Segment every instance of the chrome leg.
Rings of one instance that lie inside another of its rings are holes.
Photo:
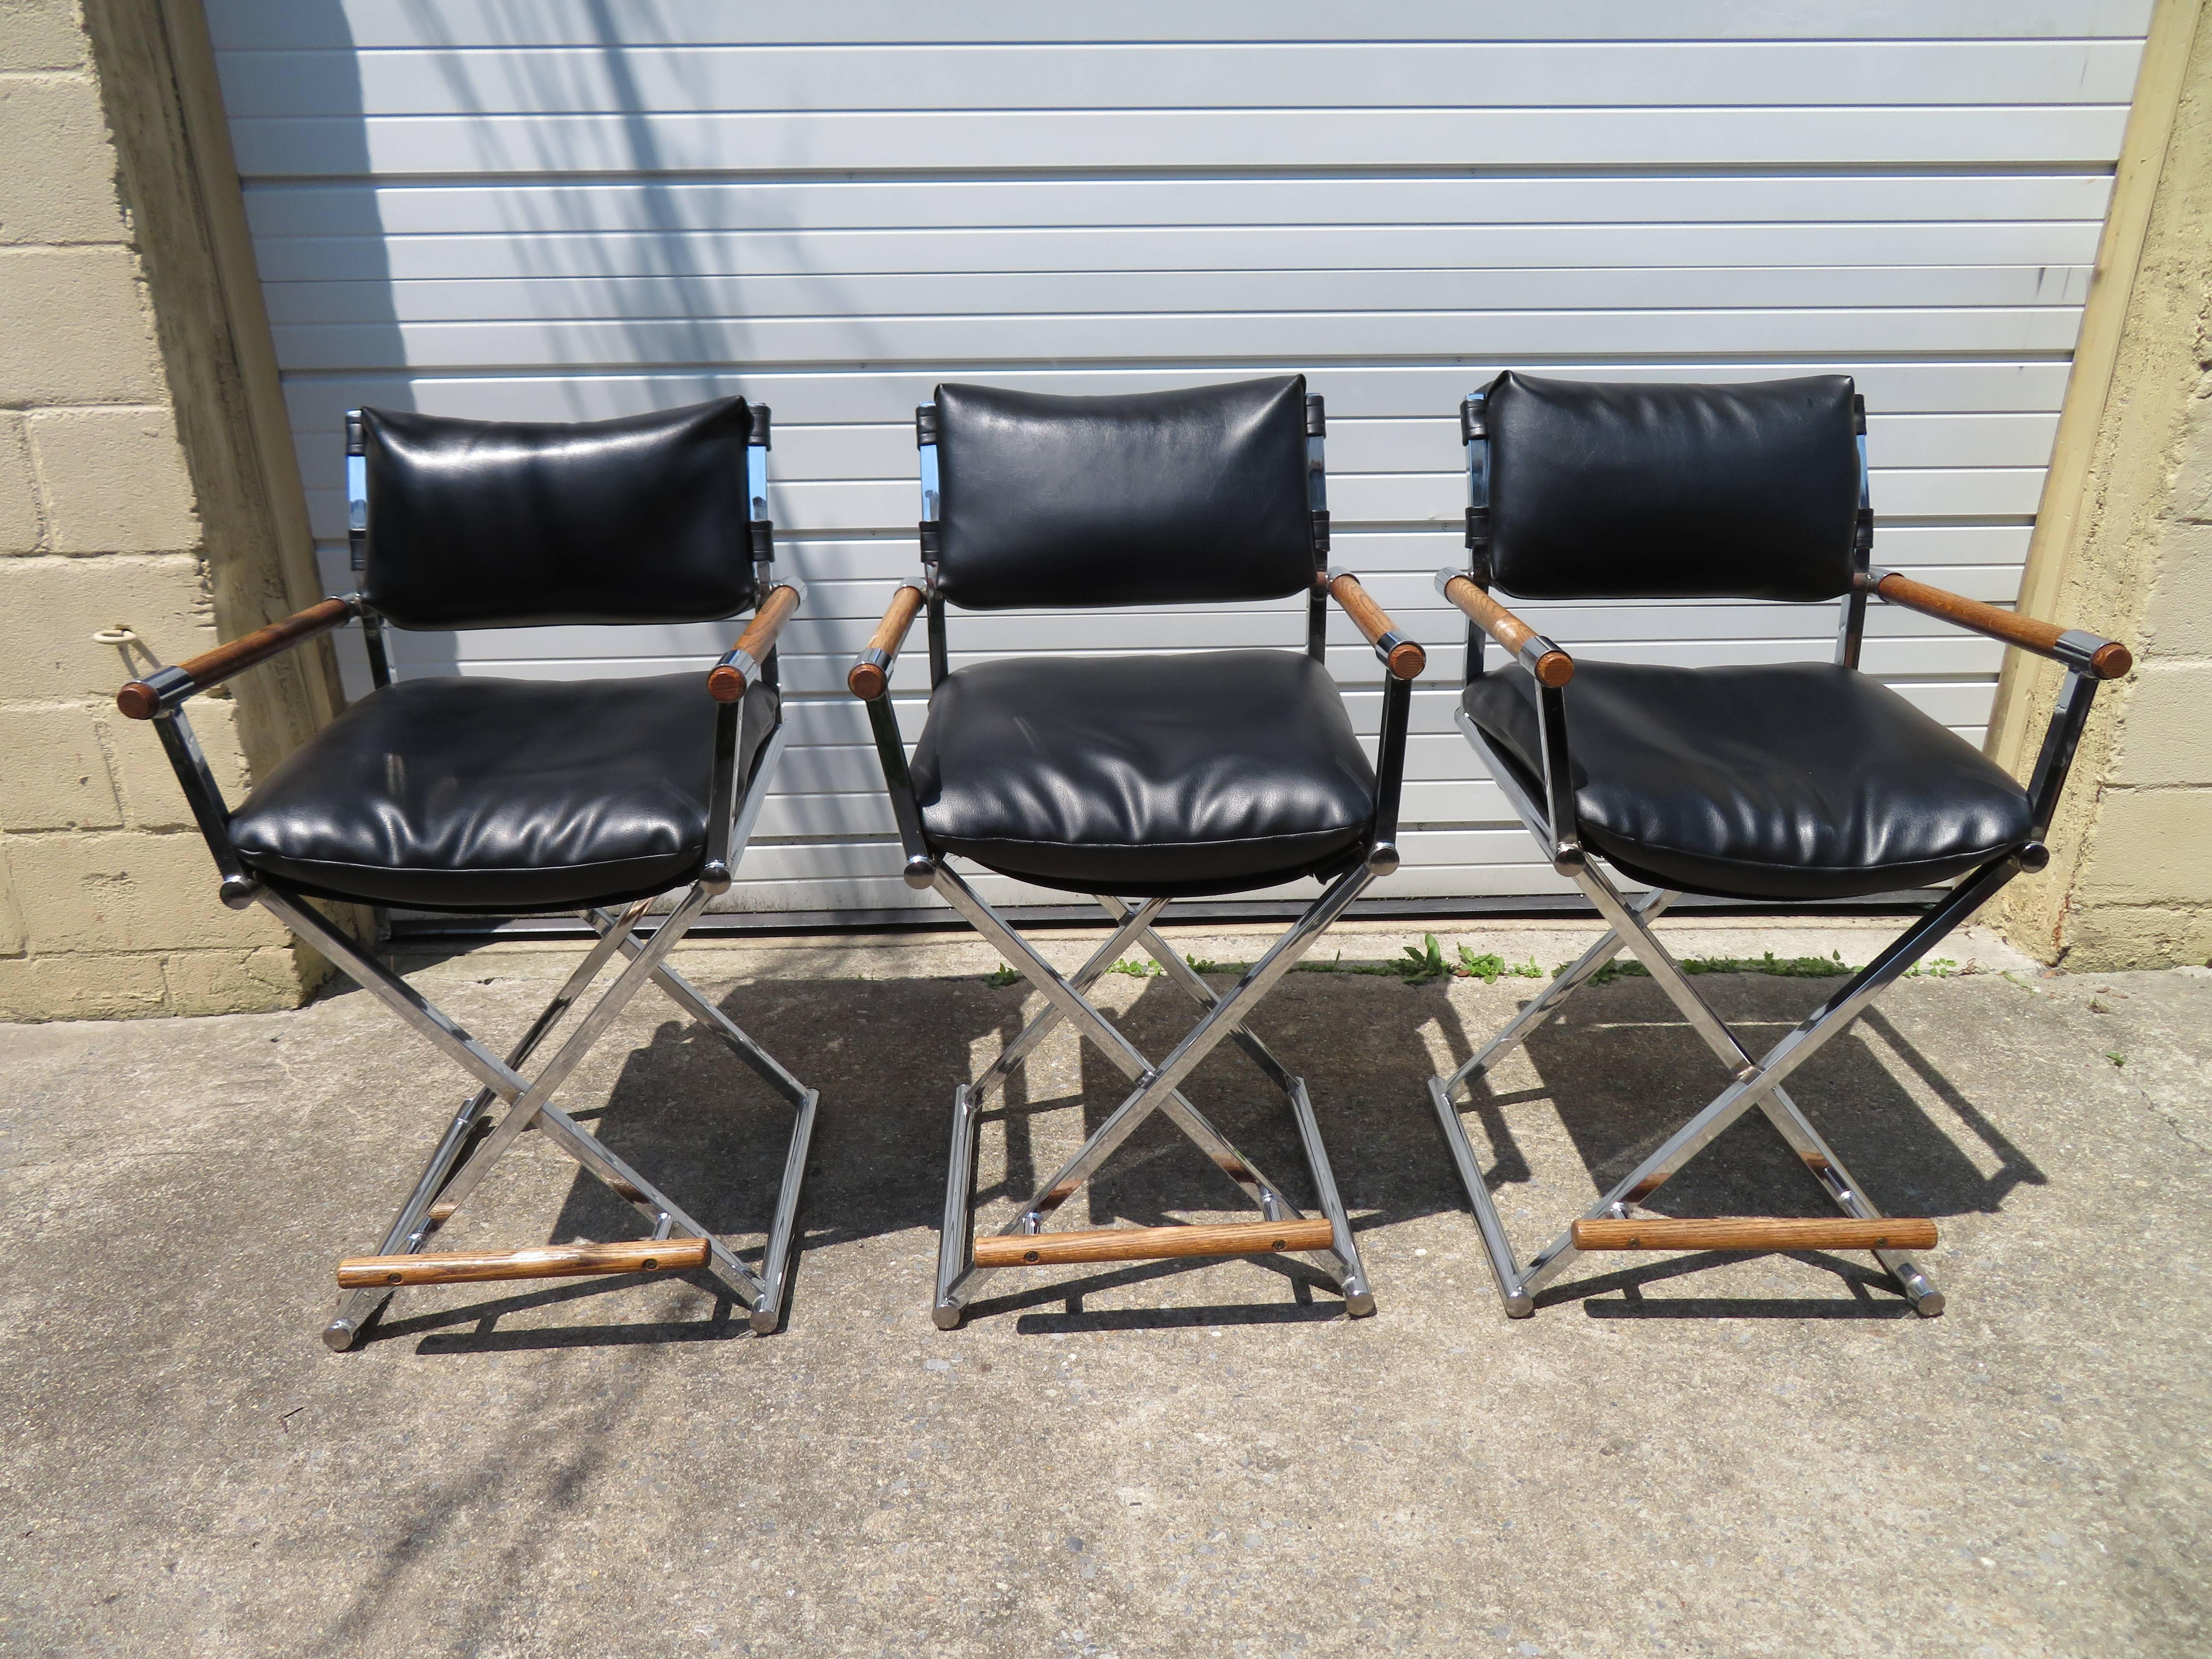
[[[594,979],[614,952],[631,941],[631,931],[646,915],[652,901],[641,900],[633,904],[614,925],[614,935],[598,939],[530,1034],[508,1059],[509,1069],[518,1069],[545,1034]],[[484,1173],[470,1170],[483,1149],[480,1144],[460,1165],[459,1170],[440,1195],[455,1208]],[[488,1112],[497,1095],[489,1086],[479,1094],[483,1111]]]
[[[1295,1114],[1304,1086],[1243,1029],[1243,1018],[1374,878],[1364,864],[1340,877],[1291,929],[1220,999],[1152,931],[1151,921],[1166,907],[1164,900],[1127,908],[1114,899],[1100,899],[1117,923],[1114,936],[1091,957],[1073,982],[1061,975],[987,905],[954,871],[939,865],[936,888],[1048,999],[1048,1007],[1012,1044],[1025,1054],[1051,1027],[1048,1014],[1068,1020],[1137,1085],[1057,1174],[1035,1194],[1002,1231],[1007,1235],[1036,1232],[1155,1110],[1165,1112],[1269,1218],[1297,1218],[1295,1204],[1179,1092],[1180,1083],[1221,1039],[1242,1032],[1248,1054],[1291,1097]],[[1134,937],[1207,1006],[1207,1012],[1156,1068],[1081,994]],[[957,1091],[933,1319],[943,1328],[952,1328],[992,1271],[975,1267],[971,1243],[973,1170],[981,1085]],[[1324,1157],[1315,1163],[1319,1140],[1308,1103],[1300,1131],[1318,1187],[1337,1213],[1330,1217],[1333,1251],[1314,1263],[1344,1287],[1349,1312],[1371,1312],[1373,1299]],[[1002,1085],[1018,1055],[1004,1056],[984,1078],[990,1090]]]
[[[1066,1017],[1057,1003],[1049,1002],[1023,1030],[981,1077],[968,1088],[977,1110],[1010,1079],[1012,1072]],[[1147,900],[1133,916],[1122,918],[1115,931],[1069,979],[1070,987],[1079,993],[1086,991],[1115,961],[1147,921],[1165,908],[1170,901],[1162,897]]]
[[[1843,1212],[1858,1219],[1878,1219],[1883,1213],[1865,1196],[1855,1180],[1786,1092],[1778,1088],[1763,1104],[1766,1115]],[[1900,1286],[1917,1313],[1925,1317],[1936,1317],[1943,1312],[1946,1299],[1925,1273],[1905,1252],[1878,1249],[1871,1252]]]
[[[1320,1208],[1330,1224],[1334,1256],[1338,1264],[1336,1276],[1343,1294],[1347,1315],[1356,1318],[1373,1315],[1376,1304],[1340,1197],[1304,1080],[1293,1076],[1289,1097],[1299,1138],[1316,1188]]]
[[[422,1249],[432,1229],[428,1212],[493,1097],[488,1089],[467,1102],[448,1126],[416,1183],[374,1253],[380,1255],[416,1253]],[[343,1352],[392,1295],[390,1288],[369,1287],[343,1293],[335,1314],[322,1329],[322,1340],[334,1352]]]
[[[1964,882],[1771,1049],[1758,1065],[1733,1083],[1583,1215],[1592,1220],[1613,1214],[1616,1206],[1643,1200],[1750,1107],[1767,1097],[1775,1087],[1853,1022],[1875,996],[2009,879],[2014,870],[2008,863],[1986,867]],[[1564,1233],[1534,1258],[1521,1283],[1531,1294],[1555,1277],[1575,1255],[1571,1233]]]
[[[742,1263],[720,1239],[684,1211],[618,1156],[559,1109],[548,1103],[539,1106],[534,1120],[552,1141],[657,1226],[665,1216],[677,1237],[702,1238],[709,1248],[707,1270],[722,1280],[753,1310],[758,1307],[765,1289],[760,1279]]]
[[[707,1242],[709,1270],[747,1304],[756,1330],[775,1327],[797,1200],[789,1167],[803,1162],[814,1118],[814,1096],[805,1091],[765,1267],[777,1279],[773,1288],[739,1261],[725,1243],[668,1199],[629,1164],[550,1103],[551,1097],[646,981],[655,978],[666,956],[704,907],[708,893],[695,884],[647,942],[640,946],[631,933],[647,909],[643,902],[610,923],[602,913],[592,919],[602,936],[555,1001],[572,999],[618,950],[630,957],[622,973],[532,1080],[522,1078],[514,1061],[502,1062],[397,975],[367,957],[307,908],[264,887],[259,900],[443,1051],[484,1081],[489,1094],[512,1103],[497,1126],[449,1176],[418,1182],[419,1213],[410,1220],[408,1238],[419,1227],[433,1195],[458,1207],[525,1129],[536,1124],[566,1153],[647,1217],[657,1237],[676,1233]],[[363,1321],[340,1331],[335,1321],[325,1338],[335,1349],[349,1345]],[[533,1045],[560,1015],[556,1006],[542,1016],[525,1043]],[[685,993],[705,1004],[689,983],[678,980],[665,988],[682,1002]]]
[[[548,1063],[518,1097],[475,1157],[457,1176],[448,1194],[453,1201],[460,1202],[524,1131],[536,1122],[554,1093],[645,983],[704,906],[708,894],[696,884],[637,954]]]
[[[1626,944],[1618,930],[1610,927],[1581,957],[1557,977],[1494,1036],[1489,1044],[1455,1070],[1443,1085],[1447,1097],[1455,1094],[1463,1085],[1523,1042],[1557,1012],[1567,997],[1618,955]],[[1676,891],[1656,890],[1647,895],[1636,908],[1637,916],[1647,922],[1659,917],[1680,895]]]
[[[1246,972],[1227,996],[1217,1001],[1159,1065],[1141,1073],[1139,1087],[1117,1107],[1086,1147],[1037,1195],[1057,1203],[1090,1176],[1152,1109],[1164,1105],[1181,1082],[1274,986],[1373,878],[1364,864],[1338,878],[1299,921]],[[1118,1048],[1127,1042],[1115,1033]],[[1127,1052],[1142,1065],[1142,1056]]]
[[[1790,1146],[1823,1189],[1845,1214],[1862,1219],[1878,1219],[1882,1213],[1867,1199],[1787,1092],[1778,1086],[1759,1103],[1764,1115]],[[1723,1064],[1740,1076],[1756,1067],[1751,1055],[1691,985],[1668,952],[1633,919],[1628,941],[1667,994],[1687,1016],[1693,1008],[1704,1017],[1689,1022]],[[1884,1249],[1873,1252],[1920,1313],[1930,1318],[1942,1312],[1944,1299],[1924,1273],[1903,1252]],[[1594,872],[1589,872],[1583,885],[1603,913],[1619,908],[1619,895]]]
[[[969,1085],[963,1085],[955,1091],[952,1134],[944,1207],[940,1221],[936,1296],[933,1310],[933,1321],[940,1329],[953,1330],[961,1323],[964,1304],[975,1287],[963,1285],[972,1248],[974,1170],[981,1120]]]
[[[497,1097],[489,1087],[480,1090],[456,1115],[375,1254],[381,1255],[413,1254],[422,1249],[437,1224],[428,1216],[478,1124]],[[615,941],[602,938],[590,951],[509,1053],[506,1062],[510,1068],[519,1068],[599,971],[616,947]],[[323,1332],[323,1340],[337,1352],[347,1348],[392,1292],[386,1287],[368,1287],[348,1292]],[[618,924],[626,933],[647,908],[641,902]]]
[[[796,1234],[795,1218],[818,1104],[818,1092],[810,1088],[799,1105],[772,1220],[767,1237],[760,1276],[761,1290],[752,1307],[750,1324],[757,1334],[772,1334],[781,1320],[791,1252]]]
[[[428,1218],[432,1206],[441,1196],[456,1163],[467,1148],[470,1137],[497,1097],[489,1086],[479,1091],[457,1114],[416,1186],[377,1249],[377,1255],[413,1254],[422,1249],[439,1224]],[[508,1054],[506,1064],[518,1069],[604,966],[619,940],[603,938],[590,951]],[[368,1287],[346,1293],[322,1334],[334,1352],[343,1352],[392,1296],[389,1288]],[[617,923],[609,917],[610,926],[619,926],[624,937],[646,910],[648,902],[640,902]]]
[[[1428,1090],[1449,1153],[1468,1194],[1504,1306],[1510,1317],[1528,1317],[1534,1312],[1533,1298],[1522,1284],[1516,1258],[1459,1112],[1451,1097],[1471,1080],[1520,1045],[1555,1013],[1569,996],[1616,957],[1626,943],[1618,929],[1609,926],[1576,962],[1559,975],[1484,1047],[1444,1079],[1431,1079]],[[1638,920],[1648,922],[1661,915],[1680,896],[1674,891],[1654,890],[1634,908]]]
[[[1148,925],[1137,935],[1143,948],[1202,1008],[1212,1010],[1220,1000],[1205,980]],[[1241,1021],[1229,1030],[1229,1037],[1283,1094],[1296,1113],[1306,1085],[1273,1054]],[[1324,1257],[1295,1252],[1342,1287],[1356,1278],[1365,1283],[1355,1253],[1348,1256],[1339,1249]],[[1261,1181],[1258,1190],[1246,1182],[1248,1194],[1270,1218],[1298,1218],[1302,1212],[1278,1191]],[[1327,1176],[1326,1157],[1316,1165],[1310,1150],[1307,1162],[1318,1188],[1334,1194],[1333,1178]],[[1099,895],[1097,901],[1117,920],[1134,920],[1120,900]],[[1242,1158],[1201,1116],[1198,1121],[1206,1133],[1214,1135],[1230,1156]],[[1346,1306],[1353,1317],[1373,1310],[1372,1293],[1364,1295],[1363,1307]]]
[[[693,984],[664,963],[652,970],[653,981],[679,1007],[720,1038],[734,1054],[795,1107],[797,1112],[772,1222],[767,1237],[757,1291],[752,1293],[749,1320],[757,1334],[771,1334],[780,1322],[798,1203],[818,1103],[818,1092],[805,1085]],[[646,947],[633,938],[625,940],[620,947],[634,962]],[[591,916],[593,927],[605,927],[613,921],[604,912],[595,912]]]
[[[1298,1213],[1290,1200],[1182,1096],[1175,1085],[1204,1056],[1202,1051],[1191,1056],[1161,1091],[1164,1097],[1136,1109],[1133,1097],[1106,1120],[1075,1158],[1085,1166],[1042,1188],[1024,1212],[1048,1217],[1062,1204],[1154,1109],[1164,1109],[1256,1204],[1275,1203],[1289,1216]],[[939,890],[958,908],[1133,1081],[1155,1076],[1142,1054],[951,872],[945,870],[939,875]],[[1269,976],[1261,995],[1295,959],[1293,956]],[[1364,868],[1353,873],[1361,878],[1352,894],[1366,884]],[[1275,948],[1280,951],[1298,933],[1297,929]],[[1298,948],[1299,954],[1310,944],[1310,936]],[[1193,1031],[1207,1028],[1212,1016]]]
[[[1449,1097],[1449,1084],[1433,1077],[1427,1082],[1431,1101],[1457,1171],[1468,1194],[1498,1286],[1509,1316],[1525,1317],[1534,1312],[1533,1300],[1522,1285],[1513,1250],[1466,1132],[1464,1121]]]

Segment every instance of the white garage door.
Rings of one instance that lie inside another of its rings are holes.
[[[592,419],[738,392],[774,406],[780,554],[812,595],[785,649],[793,742],[732,904],[767,911],[854,911],[933,902],[904,888],[866,724],[841,682],[895,580],[916,569],[912,408],[944,377],[1066,392],[1122,391],[1302,369],[1328,400],[1336,553],[1434,653],[1414,710],[1398,898],[1528,894],[1557,888],[1451,726],[1462,632],[1426,574],[1461,556],[1456,402],[1501,366],[1593,378],[1722,380],[1837,370],[1855,374],[1869,402],[1879,561],[1998,602],[2015,594],[2149,12],[2148,0],[1842,0],[1838,3],[1206,3],[732,6],[717,0],[209,0],[236,150],[328,582],[343,587],[341,412],[357,403],[473,416]],[[1707,664],[1826,656],[1833,608],[1687,603],[1528,606],[1531,619],[1581,654]],[[716,627],[398,635],[398,670],[576,677],[700,666],[727,644]],[[1245,611],[954,616],[955,661],[997,652],[1297,642],[1303,604]],[[1865,664],[1977,741],[1990,709],[1998,647],[1878,607]],[[1340,617],[1331,659],[1370,734],[1380,703],[1375,665]],[[916,653],[897,686],[910,738],[927,674]],[[994,882],[999,899],[1060,898]]]

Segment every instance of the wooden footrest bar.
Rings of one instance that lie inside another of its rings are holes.
[[[1098,1261],[1259,1254],[1329,1249],[1333,1242],[1332,1228],[1325,1218],[1293,1220],[1111,1229],[1026,1235],[1000,1235],[977,1240],[973,1252],[976,1267],[991,1268]]]
[[[1937,1228],[1932,1219],[1891,1218],[1873,1220],[1747,1217],[1744,1218],[1580,1219],[1571,1224],[1573,1247],[1581,1251],[1651,1250],[1928,1249],[1938,1243]]]
[[[606,1243],[541,1246],[506,1252],[424,1254],[345,1259],[337,1267],[337,1285],[345,1289],[388,1285],[422,1285],[694,1269],[707,1265],[709,1244],[703,1237]]]

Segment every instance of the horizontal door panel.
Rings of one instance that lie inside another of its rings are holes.
[[[1179,313],[1552,311],[1817,307],[1852,309],[2078,305],[2087,293],[2088,264],[1893,265],[1672,268],[1618,264],[1599,268],[1228,270],[957,272],[945,274],[735,276],[693,271],[646,276],[601,276],[586,270],[515,278],[270,281],[265,287],[272,322],[285,327],[470,322],[561,323],[586,317],[624,324],[733,322],[776,318],[1069,315],[1128,316]],[[1347,228],[1340,256],[1373,234]]]
[[[2079,323],[2078,307],[2053,306],[1984,308],[1760,311],[1331,313],[969,317],[887,317],[275,326],[278,352],[303,371],[386,367],[394,362],[428,368],[495,366],[568,368],[618,364],[710,364],[746,360],[799,363],[850,357],[860,361],[984,362],[1008,357],[1281,359],[1471,356],[1510,358],[1555,354],[1692,356],[1719,351],[2015,355],[2070,350]]]
[[[1746,381],[1820,373],[1851,373],[1873,410],[1892,412],[2057,412],[2069,370],[2064,361],[1886,362],[1824,358],[1656,362],[1597,357],[1538,358],[1517,354],[1480,363],[1314,363],[1291,356],[1275,363],[1172,367],[993,365],[988,369],[738,369],[728,367],[650,373],[632,367],[582,374],[514,370],[470,374],[410,374],[391,367],[341,374],[289,374],[285,389],[308,479],[340,477],[337,439],[346,408],[366,404],[482,419],[605,419],[737,394],[771,404],[780,423],[866,423],[906,427],[939,379],[964,379],[1057,395],[1106,395],[1195,386],[1267,373],[1306,372],[1310,390],[1326,395],[1330,417],[1450,418],[1465,393],[1486,384],[1504,361],[1528,373],[1662,383]],[[911,477],[911,457],[890,473]]]
[[[1520,0],[1398,0],[1391,6],[1347,8],[1334,0],[1287,0],[1196,7],[1174,0],[1124,0],[1110,9],[1037,7],[1025,0],[973,0],[955,9],[919,10],[905,0],[843,0],[832,31],[808,8],[732,8],[726,0],[667,0],[622,10],[611,33],[608,9],[590,0],[532,0],[524,39],[540,45],[604,47],[614,43],[820,43],[826,35],[859,45],[1005,41],[1429,41],[1459,35],[1501,40],[1648,40],[1653,31],[1650,0],[1577,0],[1577,4],[1530,7]],[[2140,36],[2148,23],[2150,0],[1875,0],[1808,9],[1744,0],[1676,0],[1665,10],[1668,34],[1683,40],[2055,38]],[[434,11],[365,0],[305,7],[295,0],[210,0],[208,18],[219,51],[511,48],[518,39],[518,13],[510,0],[443,0]]]
[[[2103,216],[2111,181],[2097,173],[1760,173],[1745,174],[1386,175],[1363,177],[1273,173],[1212,178],[1074,178],[1014,174],[933,179],[670,178],[591,183],[447,180],[430,185],[366,179],[247,189],[249,221],[258,240],[389,238],[398,248],[441,236],[486,243],[551,235],[640,237],[653,243],[706,232],[732,232],[799,251],[838,233],[902,232],[919,245],[933,233],[1063,228],[1099,235],[1155,228],[1324,233],[1357,225],[1389,235],[1439,229],[1591,225],[1620,233],[1674,228],[1708,236],[1752,227],[1807,234],[1839,226],[1871,237],[1918,220],[1956,231],[1960,222],[2083,222],[2094,231]],[[691,263],[686,268],[759,271],[756,262],[714,268]],[[837,269],[812,261],[799,270]]]
[[[354,109],[373,118],[620,116],[638,111],[818,116],[827,112],[1107,111],[1431,109],[1470,104],[1489,109],[1792,106],[2113,105],[2130,99],[2139,47],[2130,40],[1715,42],[1650,40],[1633,42],[1445,40],[1418,42],[918,45],[887,49],[860,46],[645,45],[385,50],[366,54],[266,52],[222,60],[224,100],[234,123]]]
[[[1491,167],[1534,167],[2058,164],[2109,161],[2117,154],[2128,110],[2124,100],[2073,106],[1898,107],[1391,109],[710,113],[369,117],[324,115],[233,120],[234,145],[240,174],[266,178],[504,173],[865,170],[889,173],[1002,168],[1012,157],[1030,169],[1464,167],[1475,155]]]

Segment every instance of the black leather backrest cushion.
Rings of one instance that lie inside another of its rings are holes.
[[[1492,382],[1488,393],[1492,580],[1509,593],[1537,599],[1724,597],[1803,601],[1832,599],[1849,590],[1860,486],[1851,379],[1834,374],[1734,386],[1578,382],[1507,373]]]
[[[1292,376],[1176,391],[1107,397],[1061,397],[956,384],[936,388],[940,501],[940,592],[954,604],[975,609],[1213,602],[1282,598],[1310,587],[1316,572],[1307,495],[1304,380]]]
[[[398,627],[428,629],[700,621],[726,618],[755,604],[745,466],[752,412],[744,398],[732,398],[678,410],[592,423],[488,422],[363,409],[370,526],[362,590],[368,602]]]

